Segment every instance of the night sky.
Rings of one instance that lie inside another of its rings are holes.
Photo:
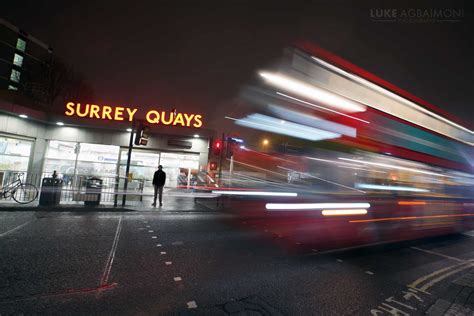
[[[338,1],[286,2],[266,1],[96,1],[17,1],[2,2],[4,18],[52,46],[56,55],[61,56],[85,75],[95,92],[94,101],[99,104],[161,107],[167,109],[175,107],[182,111],[203,112],[212,126],[218,127],[226,108],[230,108],[241,87],[255,77],[256,70],[280,57],[283,49],[297,39],[307,39],[332,52],[467,121],[474,119],[474,43],[473,11],[467,7],[468,1],[420,2],[383,2]],[[427,23],[374,23],[370,16],[370,8],[464,8],[464,18],[459,22]]]

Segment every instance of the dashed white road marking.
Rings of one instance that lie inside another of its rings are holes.
[[[474,231],[466,231],[468,232],[464,232],[463,235],[470,236],[470,237],[474,237]]]
[[[175,282],[183,281],[182,280],[182,278],[180,277],[175,277],[173,278]]]
[[[189,301],[191,302],[187,302],[187,305],[188,309],[192,309],[197,308],[197,305],[195,301]]]
[[[370,275],[374,275],[374,273],[370,271],[365,271],[365,273]]]
[[[465,262],[467,261],[459,258],[458,258],[442,254],[442,253],[437,252],[420,248],[416,247],[410,247],[413,249],[423,252],[438,256],[448,259],[460,262]]]
[[[152,236],[152,239],[157,239],[157,236]]]
[[[312,249],[311,248],[312,252],[318,252],[318,250],[316,249]]]
[[[158,244],[155,246],[159,247],[162,247],[162,244]]]
[[[28,221],[7,231],[3,233],[0,234],[0,237],[3,237],[16,231],[20,229],[30,223],[34,221],[33,220],[29,220],[31,221]]]
[[[163,251],[159,253],[162,255],[166,255],[166,253],[167,252]]]
[[[176,245],[181,245],[185,244],[181,241],[176,241],[171,243],[173,244],[171,245],[178,246]]]
[[[155,231],[151,230],[148,230],[149,233],[153,233]]]
[[[166,265],[170,265],[173,263],[170,261],[166,261],[165,263]]]
[[[151,226],[150,225],[146,225],[146,228],[150,228]]]
[[[341,259],[336,259],[337,262],[342,263],[344,261]]]

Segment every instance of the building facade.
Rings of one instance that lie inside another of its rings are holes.
[[[48,70],[53,56],[51,47],[24,31],[5,20],[0,18],[0,90],[10,90],[22,92],[29,94],[33,93],[37,90],[44,90],[37,87],[47,76]]]

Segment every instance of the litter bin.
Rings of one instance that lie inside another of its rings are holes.
[[[63,180],[55,178],[49,177],[47,178],[43,178],[42,183],[40,197],[39,201],[39,205],[44,206],[48,206],[59,205],[62,191]]]
[[[103,180],[99,178],[95,177],[91,177],[86,179],[86,198],[84,202],[85,205],[92,206],[99,205],[101,197],[102,186]]]

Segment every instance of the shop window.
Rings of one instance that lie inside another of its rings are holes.
[[[12,68],[10,79],[11,81],[16,82],[18,83],[20,80],[20,75],[21,75],[20,71],[13,69]]]
[[[18,37],[16,46],[17,50],[24,52],[26,48],[26,41],[20,38],[19,39]]]
[[[0,170],[5,171],[19,171],[26,172],[28,169],[29,159],[31,151],[32,145],[32,141],[21,140],[12,138],[0,137]]]
[[[120,146],[106,145],[102,145],[86,143],[81,143],[79,146],[79,151],[77,167],[78,169],[78,174],[87,175],[107,177],[114,177],[117,172],[117,166],[119,154]]]
[[[15,53],[14,56],[13,64],[19,67],[21,67],[23,62],[23,56],[19,55],[20,54]]]
[[[119,146],[93,144],[87,143],[81,143],[58,141],[49,141],[48,149],[45,161],[44,173],[51,173],[55,170],[59,174],[68,178],[75,174],[76,175],[108,177],[112,177],[116,175],[116,171],[119,151]]]
[[[56,141],[52,140],[49,142],[44,164],[43,172],[47,174],[52,174],[55,169],[59,175],[69,178],[72,177],[74,174],[76,162],[77,150],[77,143],[73,142]]]
[[[184,185],[187,185],[188,181],[188,176],[191,177],[188,182],[192,185],[194,184],[193,179],[192,172],[197,173],[199,166],[199,155],[195,154],[173,153],[162,153],[161,156],[160,163],[167,174],[167,182],[166,186],[173,187]],[[189,172],[191,169],[191,173]]]

